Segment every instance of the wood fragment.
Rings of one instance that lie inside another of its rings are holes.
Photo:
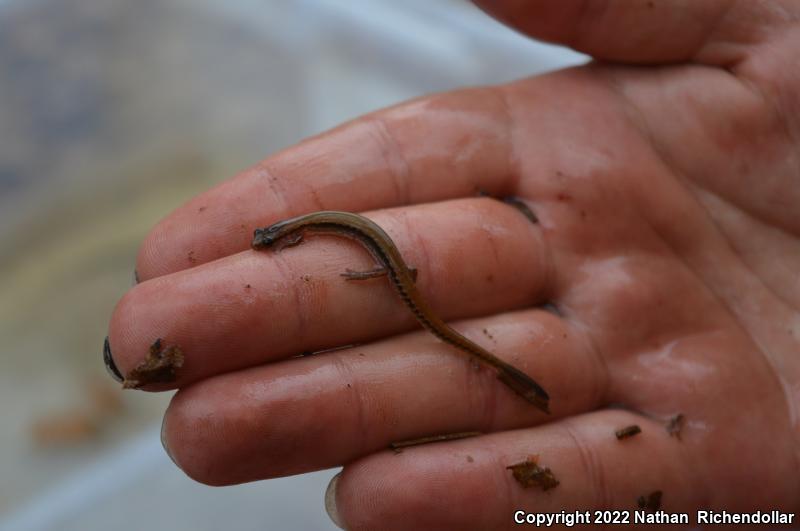
[[[649,495],[644,496],[640,496],[637,500],[637,506],[641,509],[647,510],[652,512],[656,512],[660,510],[663,492],[659,490],[651,492]]]
[[[675,416],[670,419],[666,426],[667,431],[670,436],[675,437],[679,440],[681,440],[681,434],[686,422],[686,417],[682,413]]]
[[[517,482],[525,488],[538,487],[545,491],[554,488],[560,484],[550,469],[546,467],[540,467],[538,464],[538,456],[530,456],[525,461],[506,467],[507,469],[511,470],[514,478]]]
[[[619,440],[630,438],[642,432],[641,428],[637,425],[631,425],[615,431],[616,438]]]
[[[177,377],[176,370],[184,365],[184,354],[177,345],[162,347],[162,341],[159,337],[150,347],[147,358],[127,374],[123,382],[123,389],[139,388],[145,385],[155,383],[166,383],[175,381]]]

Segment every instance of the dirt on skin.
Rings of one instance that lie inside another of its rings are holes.
[[[533,455],[528,457],[524,462],[518,463],[505,468],[511,470],[515,480],[525,488],[535,487],[539,487],[544,491],[554,488],[560,483],[549,468],[543,468],[538,465],[538,456]]]
[[[182,367],[184,362],[184,354],[177,345],[170,345],[162,348],[162,341],[159,337],[150,347],[147,358],[135,368],[128,372],[123,382],[123,389],[136,389],[148,384],[173,382],[176,378],[176,369]]]

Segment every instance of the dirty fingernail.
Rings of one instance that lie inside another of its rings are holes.
[[[134,286],[140,283],[140,279],[138,273],[139,272],[135,269],[134,268],[132,282],[132,286]]]
[[[336,505],[336,495],[337,485],[342,472],[335,475],[330,481],[325,494],[325,507],[328,515],[335,525],[341,529],[344,529]]]
[[[108,337],[107,335],[104,341],[103,354],[103,360],[106,368],[109,373],[117,382],[123,382],[123,377],[119,370],[116,366],[112,356]]]

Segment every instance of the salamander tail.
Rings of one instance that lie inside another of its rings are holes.
[[[542,387],[526,374],[509,364],[504,364],[502,368],[498,370],[498,379],[519,395],[546,413],[550,415],[549,404],[549,395]]]

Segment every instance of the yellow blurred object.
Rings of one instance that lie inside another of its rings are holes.
[[[36,418],[31,424],[30,433],[33,441],[41,448],[58,448],[74,446],[91,441],[102,435],[105,428],[116,420],[120,421],[125,408],[122,398],[122,390],[112,383],[94,377],[87,380],[82,387],[84,396],[80,403],[47,413]]]

